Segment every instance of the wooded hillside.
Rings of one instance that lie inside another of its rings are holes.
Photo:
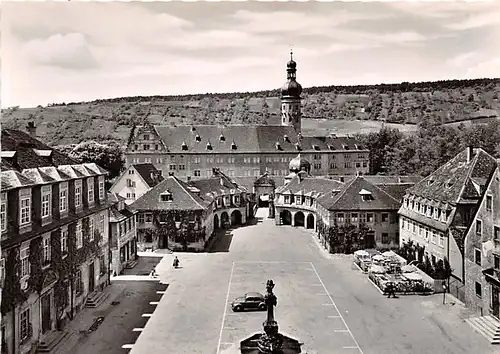
[[[140,124],[146,117],[156,124],[279,124],[280,103],[278,90],[249,93],[203,94],[179,96],[127,97],[86,102],[54,103],[47,107],[23,108],[17,107],[2,109],[2,127],[24,129],[28,121],[33,120],[37,126],[40,138],[50,145],[70,144],[92,139],[104,142],[114,141],[122,145],[126,144],[130,129],[135,124]],[[326,133],[324,119],[331,121],[331,127],[339,120],[351,120],[418,124],[431,118],[442,123],[465,121],[481,116],[488,117],[500,115],[500,79],[478,79],[365,86],[334,86],[305,88],[303,95],[303,114],[310,127],[309,133]],[[352,133],[358,133],[357,124],[353,124]],[[318,121],[317,130],[311,118]]]

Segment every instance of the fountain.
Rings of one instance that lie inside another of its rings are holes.
[[[277,321],[274,318],[274,308],[277,304],[277,296],[272,292],[275,285],[272,280],[268,280],[266,286],[267,292],[265,295],[265,302],[267,306],[267,318],[263,323],[263,333],[259,332],[245,339],[240,342],[240,353],[245,354],[289,354],[302,353],[301,348],[302,343],[292,337],[279,333],[279,329]]]

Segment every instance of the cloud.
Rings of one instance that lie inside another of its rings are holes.
[[[473,15],[466,18],[464,20],[445,25],[445,27],[455,30],[468,30],[487,26],[494,25],[500,25],[500,11],[496,11],[490,12],[477,15]]]
[[[447,65],[450,65],[456,67],[462,67],[469,64],[473,61],[477,60],[478,56],[479,55],[475,52],[469,52],[465,53],[462,53],[452,58],[447,61]]]
[[[490,76],[498,75],[497,62],[493,61],[495,36],[492,26],[476,27],[483,23],[495,23],[494,5],[477,5],[473,3],[399,3],[242,2],[194,3],[170,2],[149,4],[143,3],[97,2],[8,2],[2,5],[2,97],[4,104],[35,104],[71,100],[75,101],[123,95],[193,93],[199,92],[265,89],[279,86],[285,78],[285,64],[288,59],[288,49],[292,45],[299,65],[299,81],[305,86],[336,84],[356,84],[360,81],[408,81],[461,77],[467,72]],[[70,98],[64,99],[65,92],[70,91],[77,86]],[[459,26],[472,29],[467,31],[459,30]],[[477,57],[466,53],[482,53]]]
[[[44,65],[55,66],[65,69],[90,69],[97,68],[98,64],[91,52],[87,43],[84,35],[80,33],[70,33],[63,35],[59,34],[53,35],[46,39],[37,39],[27,42],[24,47],[24,52],[30,60]]]
[[[500,56],[490,59],[485,60],[478,63],[475,66],[471,67],[467,70],[466,77],[473,78],[480,78],[491,77],[492,73],[497,73],[496,77],[498,77],[498,73],[500,73]]]

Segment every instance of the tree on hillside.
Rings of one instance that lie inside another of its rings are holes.
[[[74,145],[57,146],[57,149],[80,163],[95,163],[110,172],[110,178],[113,178],[119,175],[124,165],[124,158],[122,149],[119,145],[114,143],[107,145],[98,143],[94,141],[89,141]]]
[[[389,162],[386,158],[388,154],[390,154],[398,142],[403,139],[403,135],[399,130],[386,127],[383,127],[378,133],[370,133],[366,135],[359,135],[357,136],[360,141],[366,148],[370,150],[369,158],[370,162],[370,174],[385,173]]]

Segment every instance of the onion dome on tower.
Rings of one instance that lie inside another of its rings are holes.
[[[308,161],[303,158],[301,158],[300,153],[298,156],[291,160],[289,164],[289,168],[290,172],[297,173],[301,171],[305,171],[309,174],[311,169],[311,165]]]
[[[293,53],[291,50],[290,55],[290,60],[287,64],[287,82],[282,86],[281,91],[281,97],[294,97],[299,98],[302,92],[302,87],[296,80],[296,68],[297,64],[293,59]]]

